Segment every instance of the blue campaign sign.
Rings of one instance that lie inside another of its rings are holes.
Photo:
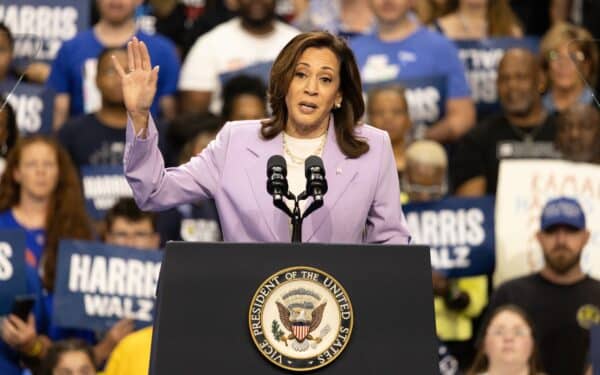
[[[507,38],[493,38],[481,40],[476,40],[454,41],[459,50],[459,56],[463,62],[470,86],[473,99],[477,107],[477,111],[480,116],[499,110],[499,106],[496,81],[498,65],[506,50],[513,48],[523,48],[531,51],[537,54],[538,50],[539,39],[534,37],[518,38]]]
[[[125,178],[122,165],[97,165],[95,166],[83,166],[81,169],[82,182],[87,211],[95,219],[101,219],[106,211],[121,197],[132,197],[133,193]]]
[[[225,86],[230,79],[237,77],[235,76],[244,75],[260,78],[266,86],[269,81],[270,73],[273,61],[267,61],[253,64],[238,70],[230,71],[219,75],[219,79],[222,86]]]
[[[0,315],[4,315],[10,312],[12,307],[15,296],[26,294],[27,290],[26,282],[25,259],[25,233],[20,230],[0,230]]]
[[[495,261],[494,202],[494,197],[483,197],[481,198],[449,198],[437,201],[423,203],[405,204],[403,208],[414,244],[430,245],[431,249],[431,258],[432,268],[450,277],[468,276],[492,273]]]
[[[446,77],[442,76],[424,76],[424,77],[412,79],[397,79],[386,81],[381,81],[374,83],[365,83],[362,88],[367,94],[376,87],[388,86],[398,84],[403,86],[406,90],[406,96],[409,108],[409,112],[413,127],[412,128],[413,137],[417,139],[423,138],[425,130],[431,125],[440,120],[445,114],[445,105],[447,98],[447,90]]]
[[[92,241],[60,241],[57,265],[54,301],[53,324],[60,327],[86,329],[101,331],[108,329],[121,318],[132,318],[140,328],[152,323],[154,311],[156,289],[163,252],[133,249],[93,242]]]
[[[37,133],[50,134],[52,131],[52,127],[54,103],[54,91],[43,85],[28,83],[22,81],[15,87],[16,80],[7,80],[0,83],[0,94],[6,98],[13,88],[16,88],[8,98],[9,103],[15,111],[17,123],[21,134],[30,134]]]
[[[54,59],[63,41],[73,38],[78,32],[90,28],[90,1],[56,0],[3,0],[0,4],[0,19],[11,31],[15,39],[14,56],[19,66],[25,65],[32,60],[50,62]]]

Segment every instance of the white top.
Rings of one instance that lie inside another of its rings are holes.
[[[304,162],[309,156],[314,155],[321,157],[323,149],[327,136],[327,132],[316,138],[297,138],[290,136],[284,132],[283,135],[285,143],[293,155],[292,157],[285,149],[285,145],[283,155],[287,164],[287,175],[289,190],[296,196],[305,191],[306,187],[305,167]],[[305,200],[300,202],[300,208],[303,212],[307,201]],[[288,200],[287,203],[291,210],[293,210],[293,201]]]
[[[237,17],[216,27],[196,40],[182,66],[178,85],[180,90],[197,91],[209,91],[213,93],[209,110],[218,115],[221,110],[221,86],[219,75],[225,73],[239,70],[258,63],[271,62],[276,58],[280,51],[292,38],[298,34],[299,30],[279,21],[274,21],[274,31],[266,35],[258,36],[248,33],[241,25],[241,19]]]

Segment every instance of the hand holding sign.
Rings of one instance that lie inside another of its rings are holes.
[[[159,66],[152,68],[149,54],[146,45],[135,37],[127,44],[128,60],[128,71],[126,72],[114,55],[112,56],[113,64],[121,79],[123,92],[123,96],[126,108],[133,121],[136,134],[147,127],[149,113],[157,88]]]

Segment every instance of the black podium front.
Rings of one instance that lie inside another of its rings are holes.
[[[249,326],[249,313],[251,304],[260,286],[267,278],[281,270],[297,266],[313,267],[333,276],[344,288],[351,300],[353,311],[353,330],[347,345],[341,354],[329,364],[308,373],[345,374],[432,374],[438,373],[429,251],[428,247],[414,246],[291,244],[254,244],[169,242],[161,270],[158,292],[158,302],[151,358],[151,374],[270,374],[293,373],[270,363],[254,344]]]

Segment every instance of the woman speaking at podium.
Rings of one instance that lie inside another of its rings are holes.
[[[268,92],[272,115],[270,119],[232,122],[225,124],[215,140],[203,151],[181,167],[165,168],[158,146],[157,130],[149,111],[156,88],[159,67],[152,67],[146,46],[135,38],[128,43],[128,69],[113,60],[122,82],[125,103],[129,116],[124,157],[124,170],[138,205],[145,210],[161,210],[184,203],[213,198],[217,206],[225,241],[244,242],[290,242],[290,219],[273,204],[273,199],[266,189],[267,160],[274,155],[282,155],[286,158],[290,192],[299,195],[305,188],[304,161],[310,154],[322,157],[329,189],[324,197],[324,205],[303,221],[302,242],[339,243],[383,243],[406,244],[410,238],[399,201],[400,193],[390,139],[386,132],[358,123],[365,112],[359,72],[352,52],[344,41],[326,32],[312,32],[298,35],[283,48],[272,67]]]

